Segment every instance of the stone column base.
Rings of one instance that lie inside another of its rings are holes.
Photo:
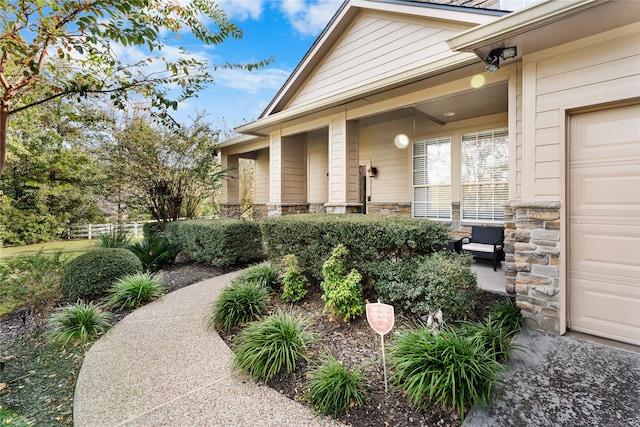
[[[220,218],[234,218],[239,219],[242,214],[241,207],[240,203],[220,203]]]
[[[274,217],[288,215],[302,214],[309,213],[309,203],[267,203],[268,213],[268,217]]]
[[[324,206],[327,214],[343,214],[358,213],[362,213],[363,205],[360,203],[325,203]]]

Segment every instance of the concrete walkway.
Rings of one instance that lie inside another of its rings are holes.
[[[92,346],[83,363],[77,382],[74,401],[74,422],[77,427],[122,426],[235,426],[294,426],[307,427],[340,426],[329,419],[316,417],[311,410],[268,387],[258,385],[249,379],[229,372],[233,354],[216,332],[207,330],[203,320],[211,303],[237,273],[232,273],[189,286],[166,295],[162,298],[131,313]]]

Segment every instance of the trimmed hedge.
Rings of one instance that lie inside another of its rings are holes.
[[[65,298],[73,302],[79,299],[93,300],[103,296],[114,282],[119,278],[127,275],[134,274],[142,270],[142,263],[131,251],[121,248],[99,248],[81,255],[71,260],[62,273],[60,279],[60,288]]]
[[[341,243],[348,249],[349,254],[345,261],[346,269],[356,268],[362,275],[365,281],[369,281],[375,274],[377,264],[383,260],[395,260],[403,257],[429,254],[442,249],[449,241],[449,231],[447,227],[433,221],[411,218],[354,214],[350,215],[306,214],[268,218],[261,223],[267,254],[270,259],[279,259],[288,254],[295,254],[298,259],[299,266],[318,280],[322,280],[322,266],[324,261],[329,258],[334,248]]]
[[[167,224],[165,230],[166,236],[171,242],[180,244],[183,252],[196,262],[222,267],[237,265],[253,262],[264,258],[261,232],[259,224],[252,222],[233,219],[220,219],[208,220],[198,219],[172,222]]]

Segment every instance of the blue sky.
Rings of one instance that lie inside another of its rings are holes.
[[[234,23],[243,30],[243,40],[230,39],[214,48],[188,44],[188,39],[183,40],[185,49],[197,55],[205,56],[210,63],[245,63],[275,57],[275,61],[268,67],[250,72],[234,70],[219,70],[214,75],[215,83],[206,90],[200,92],[199,97],[191,99],[182,104],[175,116],[179,121],[184,122],[197,111],[206,112],[209,121],[216,122],[223,120],[228,127],[234,127],[257,118],[292,72],[342,3],[342,0],[219,0],[218,3]]]

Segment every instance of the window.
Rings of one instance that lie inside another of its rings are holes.
[[[463,220],[484,221],[504,221],[504,211],[503,202],[508,201],[508,132],[506,128],[493,130],[462,134],[462,198],[461,207]]]
[[[413,142],[413,216],[422,218],[439,219],[451,219],[451,137],[444,137]]]

